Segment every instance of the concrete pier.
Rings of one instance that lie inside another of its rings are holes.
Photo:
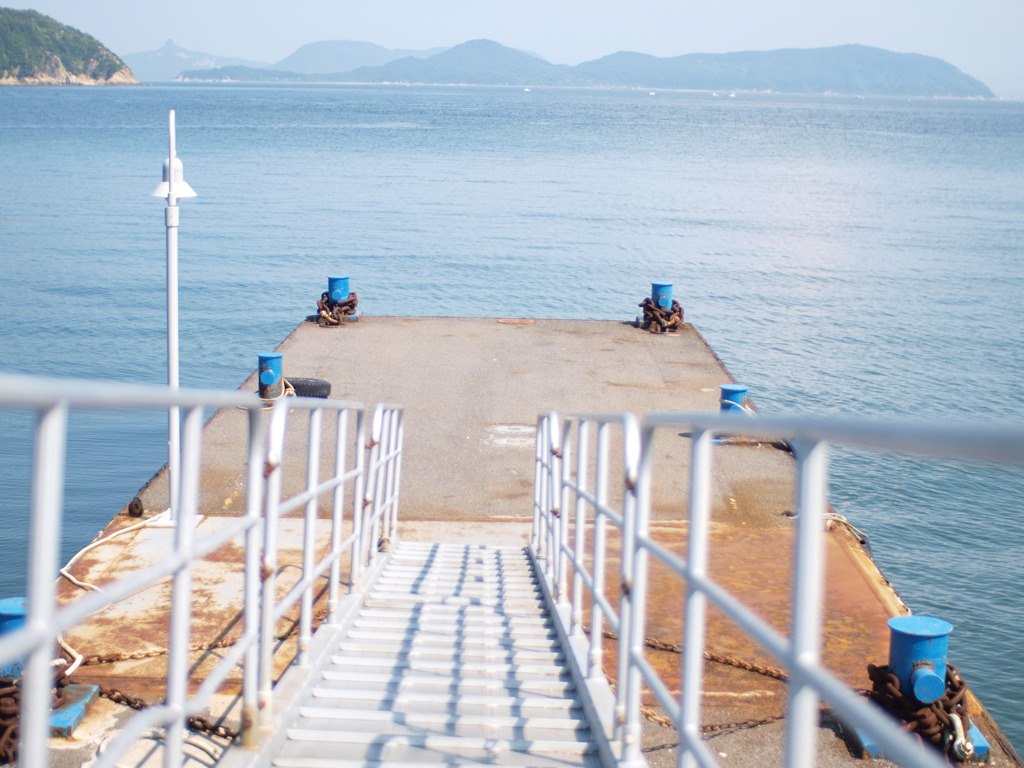
[[[320,378],[332,383],[332,398],[373,404],[384,401],[404,405],[406,416],[399,533],[405,539],[526,544],[532,508],[534,433],[538,416],[548,411],[593,413],[719,410],[719,386],[734,379],[692,325],[670,334],[650,334],[626,322],[560,320],[370,317],[335,328],[303,321],[280,346],[284,377]],[[716,474],[713,495],[712,575],[781,631],[788,632],[794,461],[783,446],[743,442],[715,447]],[[886,663],[888,643],[887,619],[906,610],[848,525],[833,523],[828,539],[824,658],[827,666],[856,689],[870,687],[865,665]],[[784,684],[756,668],[776,665],[713,611],[708,632],[709,651],[755,668],[709,661],[706,676],[706,723],[750,723],[713,737],[723,765],[767,765],[780,742],[785,701]],[[221,411],[205,427],[201,532],[244,510],[243,413]],[[160,648],[167,604],[154,594],[112,610],[68,638],[94,655]],[[211,628],[238,612],[237,563],[228,554],[197,566],[197,642],[230,642],[230,634],[215,634]],[[98,548],[75,567],[76,577],[99,583],[160,554],[162,530],[144,529]],[[687,526],[677,500],[685,497],[688,440],[669,443],[659,461],[677,463],[681,470],[655,492],[656,535],[671,547],[681,548]],[[163,660],[156,656],[82,668],[75,680],[111,684],[154,701],[161,696],[158,680]],[[667,581],[652,587],[650,634],[670,646],[680,641],[681,595]],[[858,762],[827,718],[821,735],[823,765]],[[162,471],[139,495],[148,514],[167,507],[166,476]],[[669,649],[650,653],[669,678],[677,677],[679,657]],[[651,725],[647,740],[651,748],[674,741],[673,732]],[[673,761],[671,748],[650,751],[651,764]],[[1003,750],[995,748],[991,765],[1016,765]],[[256,392],[255,374],[241,388]],[[64,584],[64,597],[73,599],[76,588]],[[129,524],[119,515],[109,530]]]

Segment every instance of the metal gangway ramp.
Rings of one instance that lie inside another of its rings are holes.
[[[310,684],[284,727],[280,746],[274,749],[271,765],[293,768],[320,768],[362,765],[406,766],[443,763],[548,766],[600,766],[594,740],[537,578],[525,549],[495,546],[402,542],[371,585],[342,638],[310,675]]]

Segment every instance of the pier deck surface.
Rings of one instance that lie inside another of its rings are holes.
[[[326,329],[305,321],[282,343],[284,377],[322,378],[332,383],[332,398],[366,403],[391,402],[406,408],[399,536],[407,540],[526,544],[532,507],[534,428],[538,415],[548,411],[593,413],[719,410],[719,386],[733,379],[692,325],[675,334],[653,335],[626,323],[602,321],[372,317],[340,327]],[[794,463],[789,453],[771,445],[716,445],[713,498],[712,575],[784,633],[788,633]],[[856,688],[868,687],[866,664],[887,662],[887,618],[905,610],[849,528],[835,523],[828,538],[824,660],[828,667]],[[781,746],[784,685],[763,674],[709,661],[706,676],[706,723],[766,722],[760,726],[733,730],[713,739],[723,765],[770,765]],[[244,510],[243,412],[217,413],[205,429],[200,529]],[[92,655],[162,647],[167,605],[152,596],[104,613],[100,621],[76,630],[69,639]],[[669,469],[654,498],[655,531],[660,539],[680,552],[684,542],[687,440],[668,440],[659,462]],[[238,609],[237,564],[225,556],[197,565],[196,582],[209,592],[196,602],[197,639],[223,640],[223,636],[202,634]],[[79,578],[100,582],[161,553],[160,536],[172,537],[168,530],[147,529],[96,549],[75,568]],[[76,680],[110,684],[155,701],[162,696],[157,679],[164,661],[156,657],[81,669]],[[670,644],[679,642],[682,599],[679,586],[655,574],[649,634]],[[712,610],[708,635],[709,651],[766,666],[776,665]],[[821,735],[823,765],[859,763],[828,724]],[[162,470],[140,494],[148,514],[167,507],[166,475]],[[652,651],[651,655],[671,679],[679,665],[677,654]],[[653,746],[674,742],[674,732],[651,726],[645,740]],[[659,749],[647,754],[652,764],[670,764],[675,750]],[[992,765],[1016,765],[994,742]],[[117,517],[110,529],[126,525],[125,517]],[[241,388],[255,391],[254,375]]]

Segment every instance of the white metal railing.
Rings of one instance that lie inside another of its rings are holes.
[[[398,508],[398,482],[403,437],[401,411],[397,406],[376,406],[369,441],[363,411],[342,406],[329,409],[335,416],[335,468],[332,477],[320,482],[318,477],[323,430],[323,407],[310,409],[306,488],[288,498],[281,498],[287,421],[296,401],[278,402],[272,412],[267,455],[268,498],[263,557],[264,582],[261,638],[260,711],[272,714],[273,655],[276,625],[296,603],[300,603],[298,645],[295,664],[307,666],[312,632],[315,584],[327,576],[327,624],[335,621],[340,593],[342,556],[348,554],[350,592],[359,582],[363,572],[385,548],[380,543],[395,537]],[[276,597],[278,523],[284,514],[304,508],[304,542],[301,577],[281,599]],[[330,549],[318,562],[314,562],[319,498],[331,492]],[[344,537],[344,486],[351,483],[351,531]],[[347,462],[350,413],[355,412],[355,449],[351,465]],[[368,446],[368,458],[359,446]]]
[[[376,537],[393,537],[397,516],[403,413],[396,406],[377,406],[370,427],[362,404],[313,398],[279,400],[270,412],[269,431],[264,404],[255,394],[0,375],[0,408],[36,411],[38,417],[34,432],[25,626],[0,637],[0,663],[23,660],[19,765],[47,765],[53,652],[60,636],[95,613],[168,577],[172,583],[165,701],[134,714],[97,760],[96,767],[112,766],[132,742],[154,727],[164,727],[164,766],[181,766],[187,718],[200,714],[231,671],[241,666],[243,745],[252,746],[259,709],[272,694],[271,656],[275,646],[274,622],[298,601],[300,606],[298,663],[311,638],[314,599],[326,576],[328,623],[338,602],[344,557],[349,559],[348,589],[356,590],[362,571],[377,555]],[[71,410],[181,409],[184,415],[178,514],[172,548],[159,562],[58,607],[56,581],[64,506],[63,494],[67,422]],[[194,695],[188,696],[193,563],[239,537],[244,542],[242,635],[206,676]],[[241,407],[247,412],[245,512],[214,534],[196,539],[205,410]],[[289,511],[305,510],[301,576],[282,599],[276,599],[278,523]],[[305,444],[286,450],[287,422],[304,411],[309,425]],[[334,469],[321,479],[321,445],[333,439]],[[305,470],[303,490],[288,497],[282,492],[298,469]],[[316,560],[317,527],[330,526],[327,553]],[[330,498],[330,519],[321,519],[317,509],[322,498]],[[323,430],[324,416],[333,418],[333,430]],[[346,502],[350,510],[348,535],[344,534]]]
[[[794,768],[814,765],[820,701],[825,700],[841,719],[875,740],[891,760],[908,766],[938,768],[946,761],[900,730],[890,718],[845,685],[820,665],[826,509],[827,447],[832,444],[943,457],[1024,465],[1024,427],[953,427],[793,418],[758,418],[729,414],[652,414],[641,420],[631,415],[574,415],[561,419],[553,412],[538,421],[534,521],[531,547],[563,632],[577,648],[576,662],[591,691],[598,691],[612,711],[596,712],[606,727],[604,748],[619,765],[644,766],[641,750],[641,692],[646,685],[680,733],[680,766],[715,766],[717,762],[700,735],[706,608],[710,601],[786,668],[788,693],[784,765]],[[796,542],[792,594],[793,615],[789,638],[781,635],[708,575],[713,440],[717,436],[748,436],[789,442],[796,460]],[[647,579],[651,559],[663,565],[685,584],[684,631],[681,674],[686,683],[679,697],[674,696],[645,657]],[[649,534],[652,488],[668,478],[654,476],[655,436],[666,431],[687,436],[691,444],[689,466],[671,467],[675,473],[688,472],[688,513],[689,527],[686,558],[678,557]],[[608,600],[604,583],[608,542],[612,533],[622,548],[618,606]],[[620,637],[615,665],[618,685],[613,695],[602,672],[602,634],[606,628]],[[582,618],[590,612],[590,635],[587,639]]]

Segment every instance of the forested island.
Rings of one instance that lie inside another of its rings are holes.
[[[116,55],[94,38],[35,11],[0,8],[0,84],[56,85],[77,84],[133,84],[137,82],[129,67]]]

